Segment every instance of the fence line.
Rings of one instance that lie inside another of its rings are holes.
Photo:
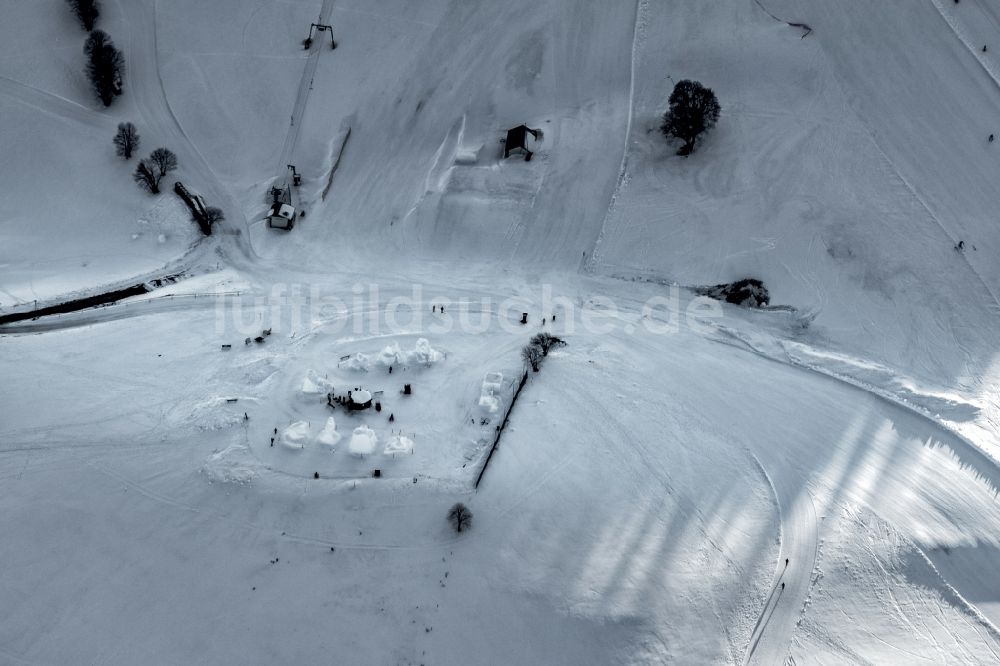
[[[476,480],[474,485],[474,489],[478,489],[490,461],[494,453],[498,446],[500,439],[507,424],[511,413],[518,398],[528,378],[528,370],[526,369],[517,388],[512,397],[501,424],[497,429],[493,443]]]

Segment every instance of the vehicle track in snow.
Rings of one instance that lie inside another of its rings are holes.
[[[604,236],[605,229],[628,175],[628,157],[633,125],[635,82],[638,54],[643,34],[642,25],[648,0],[636,0],[630,59],[630,75],[627,110],[627,121],[620,164],[616,183],[597,235],[591,245],[588,253],[581,258],[580,271],[588,273],[594,273],[596,264],[596,256]]]
[[[1000,69],[996,68],[973,44],[971,39],[942,5],[942,0],[930,0],[937,11],[948,26],[951,32],[971,53],[1000,91]],[[963,252],[962,259],[976,276],[991,296],[994,302],[1000,308],[1000,297]],[[931,213],[924,201],[918,197],[920,202],[943,231],[957,243],[958,239],[946,228],[938,217]],[[900,177],[909,189],[916,195],[914,188],[900,175]],[[990,18],[995,20],[995,16],[989,11]],[[894,170],[899,174],[899,170],[893,165]]]
[[[0,76],[0,92],[9,97],[35,110],[55,116],[61,119],[69,119],[93,127],[102,129],[113,126],[114,122],[112,118],[72,100],[4,76]]]
[[[752,454],[769,481],[775,493],[781,523],[781,542],[770,594],[759,616],[743,663],[777,664],[784,662],[800,614],[808,596],[818,552],[818,523],[812,496],[808,489],[792,483],[795,479],[795,473],[782,472],[775,475],[768,473],[756,454]],[[772,469],[781,466],[780,455],[771,465]]]

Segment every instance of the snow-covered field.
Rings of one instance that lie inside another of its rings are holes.
[[[126,56],[125,92],[108,110],[93,99],[82,72],[83,33],[62,0],[0,1],[5,20],[0,48],[0,316],[178,272],[185,279],[122,303],[0,327],[0,663],[341,663],[346,664],[997,663],[1000,659],[1000,271],[995,179],[1000,147],[988,141],[1000,102],[999,11],[987,0],[875,3],[792,0],[615,3],[298,0],[293,2],[104,0],[99,21]],[[227,213],[213,237],[204,239],[168,186],[157,198],[140,191],[110,142],[117,124],[134,121],[142,137],[141,156],[162,144],[178,154],[180,180]],[[699,79],[718,93],[723,115],[689,158],[676,157],[657,129],[674,80]],[[746,277],[765,280],[777,309],[749,310],[696,298],[693,288]],[[296,199],[306,214],[288,234],[263,222],[269,186],[284,181],[290,162],[304,175]],[[523,371],[520,347],[543,329],[564,337],[511,403]],[[544,132],[533,160],[501,159],[503,131],[523,122]],[[474,512],[472,529],[456,534],[444,518],[458,500]],[[379,404],[353,413],[326,398],[349,391]],[[337,48],[321,32],[308,52],[300,44],[314,21],[332,25]],[[478,489],[474,484],[507,411],[510,419]]]

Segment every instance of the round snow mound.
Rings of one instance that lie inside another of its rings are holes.
[[[337,431],[334,417],[330,416],[328,419],[325,426],[316,439],[317,443],[333,449],[342,438],[342,436]]]
[[[302,450],[310,434],[310,430],[309,423],[305,421],[294,422],[282,431],[282,443],[285,447],[296,450]]]
[[[413,451],[414,444],[413,440],[403,435],[398,435],[392,437],[388,442],[383,452],[384,455],[390,456],[396,454],[407,454]]]
[[[362,404],[366,403],[372,399],[372,395],[369,391],[365,390],[352,391],[352,398],[355,403]]]
[[[377,437],[374,430],[366,426],[360,426],[354,429],[349,446],[349,450],[352,455],[359,456],[371,455],[375,450],[377,443]]]

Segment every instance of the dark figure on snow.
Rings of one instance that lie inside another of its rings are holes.
[[[785,587],[785,583],[783,582],[782,582],[781,587],[782,591]]]
[[[995,138],[994,134],[990,134],[988,138],[988,140],[991,144],[993,142]]]

